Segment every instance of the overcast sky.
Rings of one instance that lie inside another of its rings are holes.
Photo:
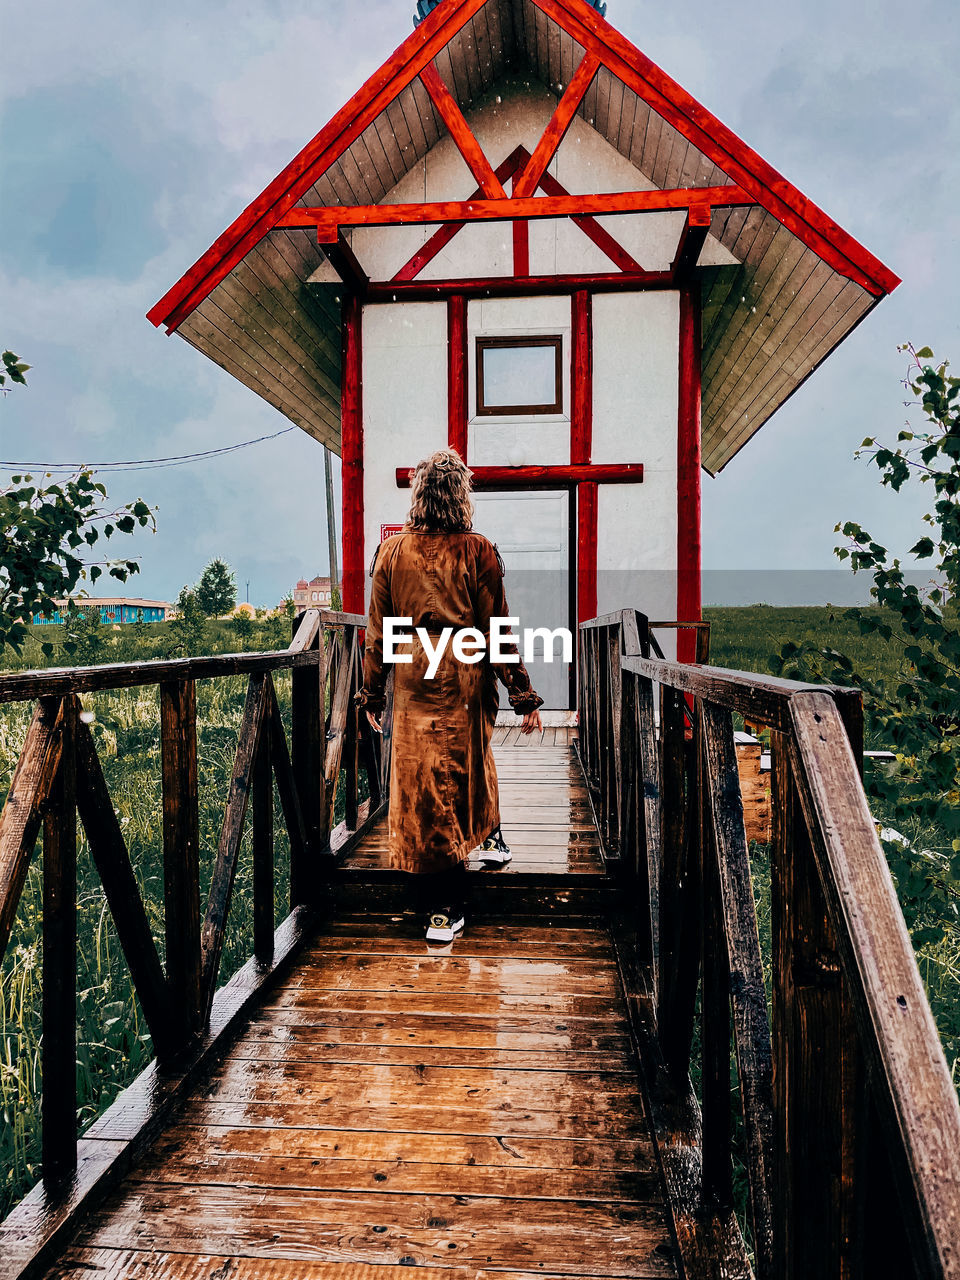
[[[178,454],[232,443],[284,428],[287,420],[185,343],[153,330],[143,314],[411,30],[413,0],[278,0],[256,3],[37,0],[16,8],[8,1],[1,94],[2,198],[0,205],[1,340],[33,365],[28,392],[14,391],[0,408],[0,458],[101,461]],[[836,521],[855,517],[889,545],[903,551],[919,536],[917,500],[882,493],[873,470],[852,456],[867,433],[893,439],[906,414],[898,343],[908,339],[960,360],[958,8],[951,0],[808,0],[789,6],[758,0],[651,2],[609,0],[608,17],[624,33],[905,280],[715,480],[704,477],[704,564],[712,570],[830,570]],[[158,507],[158,535],[136,537],[144,567],[136,591],[169,599],[216,554],[229,560],[254,603],[274,604],[298,576],[326,570],[321,449],[301,432],[218,460],[108,481],[116,500],[140,496]],[[812,579],[798,577],[797,599],[810,597]]]

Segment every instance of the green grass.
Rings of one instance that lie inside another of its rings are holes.
[[[748,607],[704,608],[704,618],[711,623],[711,664],[738,670],[771,673],[770,661],[788,640],[800,644],[805,640],[846,653],[862,673],[872,679],[880,677],[893,678],[897,671],[896,641],[885,644],[875,635],[861,636],[857,623],[844,617],[845,608],[828,606],[787,608],[756,605]]]

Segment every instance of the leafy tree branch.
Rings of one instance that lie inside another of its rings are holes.
[[[846,538],[835,555],[874,579],[870,593],[876,607],[849,609],[844,616],[857,622],[861,634],[875,634],[898,650],[896,679],[870,679],[843,653],[808,642],[786,644],[772,664],[781,674],[858,686],[863,690],[867,730],[873,740],[896,753],[893,763],[869,769],[866,784],[876,812],[889,824],[922,833],[936,848],[917,849],[920,840],[883,842],[915,944],[935,943],[960,920],[960,618],[957,607],[960,591],[960,379],[950,375],[948,361],[937,362],[931,348],[900,347],[910,361],[904,384],[924,421],[903,427],[893,445],[868,437],[857,451],[879,469],[882,484],[899,493],[908,483],[931,486],[930,508],[921,518],[927,528],[908,553],[930,571],[930,582],[922,589],[908,579],[904,564],[856,521],[841,522],[835,529]]]
[[[119,533],[132,534],[138,526],[155,528],[154,512],[141,499],[116,507],[110,506],[106,489],[91,468],[80,468],[69,480],[53,482],[48,474],[37,480],[30,474],[14,475],[0,490],[0,654],[6,646],[20,653],[33,618],[37,613],[52,614],[62,599],[70,597],[82,580],[96,581],[105,573],[121,582],[140,569],[136,560],[126,558],[93,560],[89,553]],[[0,375],[0,386],[5,392],[7,380],[25,385],[26,364],[8,350],[2,354],[3,371]],[[51,656],[54,646],[47,641],[41,645],[44,655]]]

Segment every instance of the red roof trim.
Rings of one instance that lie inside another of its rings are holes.
[[[894,290],[901,280],[600,16],[586,0],[532,0],[535,5],[643,99],[827,263],[877,297]],[[148,313],[148,320],[173,332],[350,145],[484,5],[487,0],[443,0],[371,78]]]
[[[171,333],[210,293],[275,224],[278,217],[284,214],[442,49],[484,4],[487,0],[444,0],[420,25],[335,116],[245,210],[188,271],[146,315],[154,325],[166,324]]]
[[[532,0],[535,6],[564,29],[588,51],[594,51],[610,71],[688,139],[829,264],[878,297],[893,290],[901,280],[768,163],[607,22],[584,0]]]

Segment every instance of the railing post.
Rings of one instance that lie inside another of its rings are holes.
[[[792,769],[785,733],[772,733],[772,803],[771,888],[774,1126],[774,1242],[777,1280],[804,1280],[812,1276],[848,1276],[857,1274],[852,1255],[857,1228],[854,1201],[856,1174],[855,1133],[858,1095],[863,1090],[861,1056],[842,982],[842,970]]]
[[[862,692],[854,689],[834,691],[834,699],[843,722],[860,777],[863,778],[864,722],[863,701]]]
[[[621,670],[620,681],[621,697],[617,768],[619,783],[618,843],[623,873],[632,880],[635,886],[645,883],[646,858],[643,801],[646,779],[642,768],[639,744],[639,718],[638,691],[639,677]]]
[[[260,727],[252,779],[253,906],[254,953],[261,961],[268,961],[273,957],[275,924],[275,873],[272,750],[270,726],[270,705]]]
[[[622,803],[622,766],[623,700],[622,675],[620,663],[622,650],[622,624],[609,627],[606,639],[609,699],[609,727],[610,741],[604,768],[608,778],[606,802],[606,840],[609,853],[616,857],[621,856],[620,839],[620,811]]]
[[[330,709],[327,726],[322,782],[322,807],[321,822],[316,850],[320,857],[330,852],[330,842],[334,823],[337,788],[341,771],[342,756],[354,686],[354,665],[358,658],[355,648],[357,633],[347,634],[346,623],[336,651],[331,647],[329,667]]]
[[[160,685],[162,766],[166,970],[169,986],[177,995],[173,1013],[179,1016],[178,1040],[183,1045],[200,1030],[203,1016],[199,874],[199,844],[196,687],[194,680],[164,681]]]
[[[771,1192],[772,1120],[772,1058],[766,994],[736,752],[732,712],[701,699],[699,724],[703,738],[705,792],[702,805],[708,818],[709,840],[705,842],[705,858],[709,859],[709,871],[703,880],[716,904],[711,914],[724,940],[725,980],[710,978],[723,1008],[721,1022],[729,1028],[732,1020],[743,1128],[744,1159],[747,1171],[753,1226],[753,1244],[757,1275],[767,1278],[773,1271]],[[717,1066],[725,1098],[729,1100],[730,1046],[729,1034],[725,1043],[717,1044]],[[708,1011],[705,968],[704,1009]]]
[[[323,793],[325,664],[322,660],[317,666],[294,668],[291,673],[291,753],[293,773],[306,835],[304,855],[309,863],[314,863],[321,844]],[[312,873],[291,850],[291,905],[296,906],[306,901]],[[308,646],[308,650],[324,650],[322,624]],[[299,616],[293,623],[295,635],[301,620]]]
[[[588,782],[595,787],[598,783],[600,766],[602,709],[600,705],[601,691],[601,679],[599,641],[599,631],[595,628],[588,630],[589,642],[588,697],[591,707],[589,726],[589,755]]]
[[[77,928],[76,924],[77,856],[76,768],[75,748],[78,702],[75,694],[64,697],[61,709],[61,754],[43,824],[42,1073],[42,1164],[45,1183],[57,1181],[75,1169],[77,1160],[76,1007]]]
[[[697,742],[685,742],[684,694],[667,686],[661,686],[661,871],[658,890],[658,938],[656,956],[658,1024],[665,1058],[675,1077],[685,1077],[689,1067],[697,989],[700,970],[701,930],[701,872],[700,777]]]
[[[345,808],[344,819],[347,830],[355,831],[358,825],[359,811],[359,723],[358,710],[354,697],[362,682],[362,662],[359,652],[358,634],[356,628],[351,628],[350,642],[351,660],[351,675],[346,712],[343,749],[343,765],[345,796]]]
[[[589,632],[581,626],[578,630],[578,749],[585,776],[589,774],[589,751],[588,742],[590,717],[588,668],[589,654]]]
[[[391,664],[386,681],[386,700],[383,714],[381,718],[380,769],[380,792],[381,798],[388,796],[389,790],[392,751],[393,691],[394,669]]]
[[[658,750],[654,717],[654,694],[652,682],[641,676],[629,675],[635,729],[631,752],[624,757],[633,761],[632,773],[635,779],[635,801],[637,832],[637,884],[643,921],[639,932],[644,949],[643,958],[651,967],[654,1001],[658,999],[659,990],[660,918],[659,896],[663,857],[662,841],[664,837],[662,799],[661,754]]]
[[[702,919],[701,946],[701,1083],[703,1138],[702,1190],[705,1203],[729,1209],[733,1203],[731,1154],[732,1122],[730,1077],[731,1057],[730,963],[724,928],[718,860],[719,854],[713,824],[706,773],[707,766],[700,702],[697,698],[694,717],[701,860],[701,891]]]
[[[707,664],[709,660],[710,642],[710,623],[697,627],[696,634],[696,662],[699,664]]]

